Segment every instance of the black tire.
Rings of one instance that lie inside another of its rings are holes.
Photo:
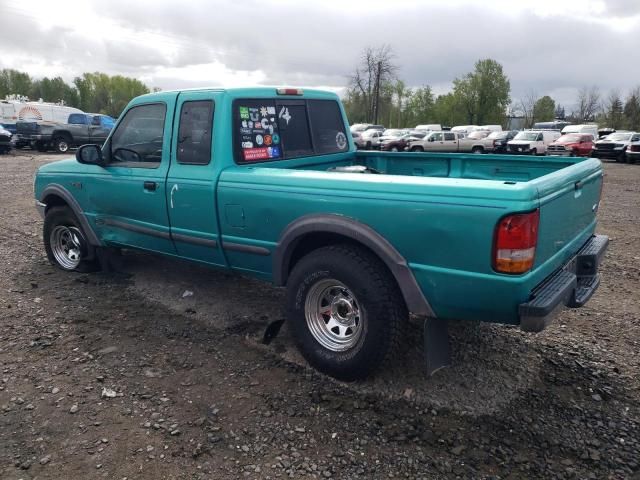
[[[46,152],[48,149],[48,144],[44,142],[40,142],[40,141],[35,143],[35,147],[37,151],[42,152]]]
[[[372,146],[371,142],[367,142],[365,146],[365,149],[370,150]]]
[[[75,271],[83,273],[95,271],[99,269],[99,264],[96,258],[95,250],[86,239],[86,235],[79,222],[70,208],[63,206],[58,207],[53,207],[48,210],[45,217],[43,229],[43,240],[47,257],[52,264],[61,269],[67,271]],[[78,252],[73,255],[78,257],[77,265],[74,265],[75,260],[64,263],[59,259],[60,252],[57,259],[55,251],[56,247],[51,242],[56,242],[54,232],[57,228],[61,230],[66,228],[73,237],[73,248]]]
[[[394,146],[392,147],[391,147],[390,151],[393,152],[397,152],[399,151],[398,147]]]
[[[535,156],[537,155],[537,149],[534,149],[530,150],[530,155]]]
[[[310,253],[296,264],[287,282],[287,318],[295,341],[304,358],[316,369],[340,380],[349,381],[362,379],[370,375],[384,363],[392,359],[398,351],[408,319],[408,312],[401,294],[395,282],[381,261],[368,251],[356,246],[346,245],[336,245],[321,248]],[[327,325],[338,315],[340,304],[343,295],[353,299],[358,320],[353,332],[360,332],[353,338],[353,343],[339,351],[327,347],[318,340],[317,329],[322,329],[322,320],[327,331],[332,329]],[[314,293],[320,286],[336,282],[343,285],[328,291],[339,291],[330,304],[332,313],[319,314],[320,308],[329,308],[329,302],[326,307],[310,308],[314,303]],[[310,320],[307,313],[312,316],[314,312],[319,321]],[[315,332],[311,330],[320,323]]]
[[[71,146],[71,139],[66,135],[58,135],[53,140],[53,146],[54,150],[58,153],[68,153]]]
[[[474,154],[480,154],[484,153],[484,149],[481,147],[473,147],[471,153]]]
[[[422,152],[424,151],[423,147],[417,146],[415,146],[410,149],[411,152]]]

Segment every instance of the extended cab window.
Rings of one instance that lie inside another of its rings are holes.
[[[154,167],[160,164],[163,147],[163,139],[166,108],[163,103],[136,106],[128,110],[112,136],[110,154],[110,164],[125,163],[134,166]]]
[[[245,163],[294,158],[340,152],[348,150],[348,144],[343,119],[337,102],[333,100],[292,100],[266,99],[260,100],[250,99],[234,101],[234,138],[237,163]]]
[[[444,136],[444,140],[447,141],[454,141],[456,138],[454,133],[445,133]]]
[[[211,100],[204,101],[188,101],[184,102],[181,108],[179,131],[178,133],[177,158],[178,163],[185,164],[205,165],[209,164],[211,158],[212,130],[214,106]]]
[[[83,114],[71,114],[68,119],[68,123],[71,124],[87,124],[88,122],[87,116]]]

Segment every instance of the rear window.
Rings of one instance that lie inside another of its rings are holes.
[[[290,100],[268,99],[242,99],[234,101],[234,142],[237,163],[251,163],[343,152],[348,150],[348,144],[341,112],[338,103],[333,100]]]

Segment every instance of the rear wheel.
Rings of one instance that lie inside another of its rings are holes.
[[[484,153],[484,151],[482,147],[473,147],[471,153],[476,154],[480,154]]]
[[[287,285],[287,316],[292,333],[298,347],[305,359],[316,369],[341,380],[355,380],[367,377],[397,352],[408,317],[408,313],[400,292],[395,282],[379,259],[369,252],[356,246],[339,245],[321,248],[302,258],[293,269]]]
[[[86,235],[77,219],[69,207],[53,207],[46,213],[43,230],[43,238],[46,254],[51,263],[61,269],[67,271],[90,272],[98,269],[98,263],[95,258],[95,251],[86,239]]]
[[[411,152],[422,152],[424,151],[423,147],[419,146],[415,146],[411,148]]]
[[[534,147],[534,149],[530,150],[530,154],[533,156],[536,156],[537,155],[537,151]]]
[[[56,152],[61,153],[67,153],[69,150],[71,145],[70,144],[70,139],[66,136],[58,136],[53,139],[53,145]]]

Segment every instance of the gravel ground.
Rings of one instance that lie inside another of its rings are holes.
[[[363,383],[337,383],[309,369],[293,347],[286,327],[268,346],[260,343],[266,325],[281,318],[283,291],[252,280],[148,255],[127,252],[124,273],[67,274],[47,264],[41,241],[41,221],[33,207],[32,178],[37,166],[60,157],[21,152],[0,157],[0,257],[4,270],[0,280],[0,479],[68,478],[139,479],[260,478],[640,478],[640,334],[640,166],[608,163],[599,231],[612,237],[599,291],[584,309],[563,311],[555,323],[542,334],[526,334],[512,327],[459,323],[452,325],[454,365],[427,379],[422,371],[420,325],[412,325],[407,351],[400,364]]]

